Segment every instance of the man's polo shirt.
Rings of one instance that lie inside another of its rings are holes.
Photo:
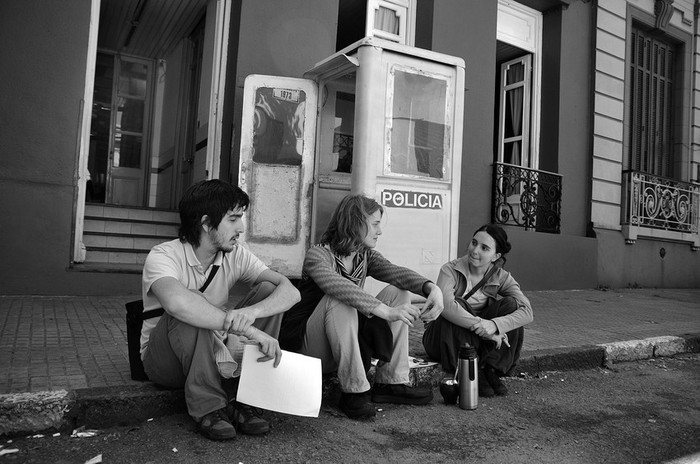
[[[153,247],[146,259],[143,270],[142,283],[142,292],[144,304],[144,311],[158,308],[162,306],[151,290],[152,283],[164,277],[172,277],[178,280],[188,289],[197,291],[205,282],[214,265],[220,265],[219,270],[205,291],[204,296],[214,306],[221,307],[228,302],[230,288],[237,282],[243,282],[252,285],[267,266],[247,249],[239,244],[230,253],[218,253],[212,265],[205,270],[196,256],[191,244],[176,239]],[[140,341],[142,358],[148,343],[150,333],[160,318],[144,319]]]

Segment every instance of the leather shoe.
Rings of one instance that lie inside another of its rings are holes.
[[[226,415],[224,409],[220,409],[205,415],[199,422],[199,430],[203,435],[212,440],[229,440],[236,437],[236,431]]]
[[[413,387],[403,384],[389,384],[375,383],[372,389],[372,401],[378,403],[391,403],[404,404],[423,405],[429,403],[433,398],[432,390],[428,389]]]
[[[492,397],[496,394],[493,388],[490,384],[488,380],[484,369],[479,369],[478,374],[478,386],[479,396],[484,397]]]
[[[486,379],[492,388],[496,395],[500,396],[504,396],[508,395],[508,390],[494,369],[490,367],[486,367],[484,370]]]
[[[376,416],[376,410],[368,401],[368,392],[356,393],[350,393],[342,392],[339,403],[339,407],[349,418],[359,420],[365,420],[373,418]]]
[[[252,407],[242,403],[237,403],[233,412],[232,418],[234,426],[238,432],[250,435],[260,435],[269,432],[270,428],[269,422],[262,417],[262,409]]]

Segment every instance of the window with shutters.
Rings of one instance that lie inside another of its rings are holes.
[[[632,30],[632,38],[630,62],[631,102],[630,114],[631,120],[629,169],[664,177],[673,177],[674,155],[674,113],[673,109],[674,95],[674,80],[676,55],[674,46],[638,28]]]
[[[689,78],[690,65],[689,54],[690,39],[677,35],[664,34],[657,29],[646,28],[640,23],[635,23],[630,30],[629,67],[628,158],[623,176],[621,221],[626,242],[630,244],[635,243],[638,236],[651,237],[692,242],[693,249],[700,247],[698,228],[700,212],[700,188],[697,183],[688,182],[687,162],[688,152],[683,142],[687,136],[689,124],[688,105],[683,92],[684,80]]]

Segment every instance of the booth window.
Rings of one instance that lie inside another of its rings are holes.
[[[447,79],[418,73],[395,69],[393,73],[393,99],[391,116],[390,159],[389,169],[391,173],[424,177],[445,180],[445,157],[449,150],[448,142],[449,136],[447,121]]]
[[[261,87],[256,90],[254,118],[254,138],[253,143],[254,155],[253,160],[259,163],[290,165],[301,165],[303,149],[303,141],[306,97],[305,92],[295,89],[284,89]]]

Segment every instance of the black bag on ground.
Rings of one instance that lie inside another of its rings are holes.
[[[140,340],[143,321],[155,317],[162,316],[165,312],[163,308],[158,308],[150,310],[144,312],[143,300],[135,300],[125,304],[127,313],[126,318],[127,336],[128,352],[131,376],[132,380],[141,381],[147,381],[148,377],[145,372],[142,360],[140,354]],[[204,292],[214,277],[218,270],[219,266],[214,264],[206,281],[198,291]]]
[[[150,318],[161,316],[164,312],[163,308],[159,308],[143,312],[143,300],[136,300],[125,304],[127,313],[126,318],[128,351],[130,370],[132,380],[143,381],[149,380],[144,370],[140,354],[140,340],[143,321]]]

